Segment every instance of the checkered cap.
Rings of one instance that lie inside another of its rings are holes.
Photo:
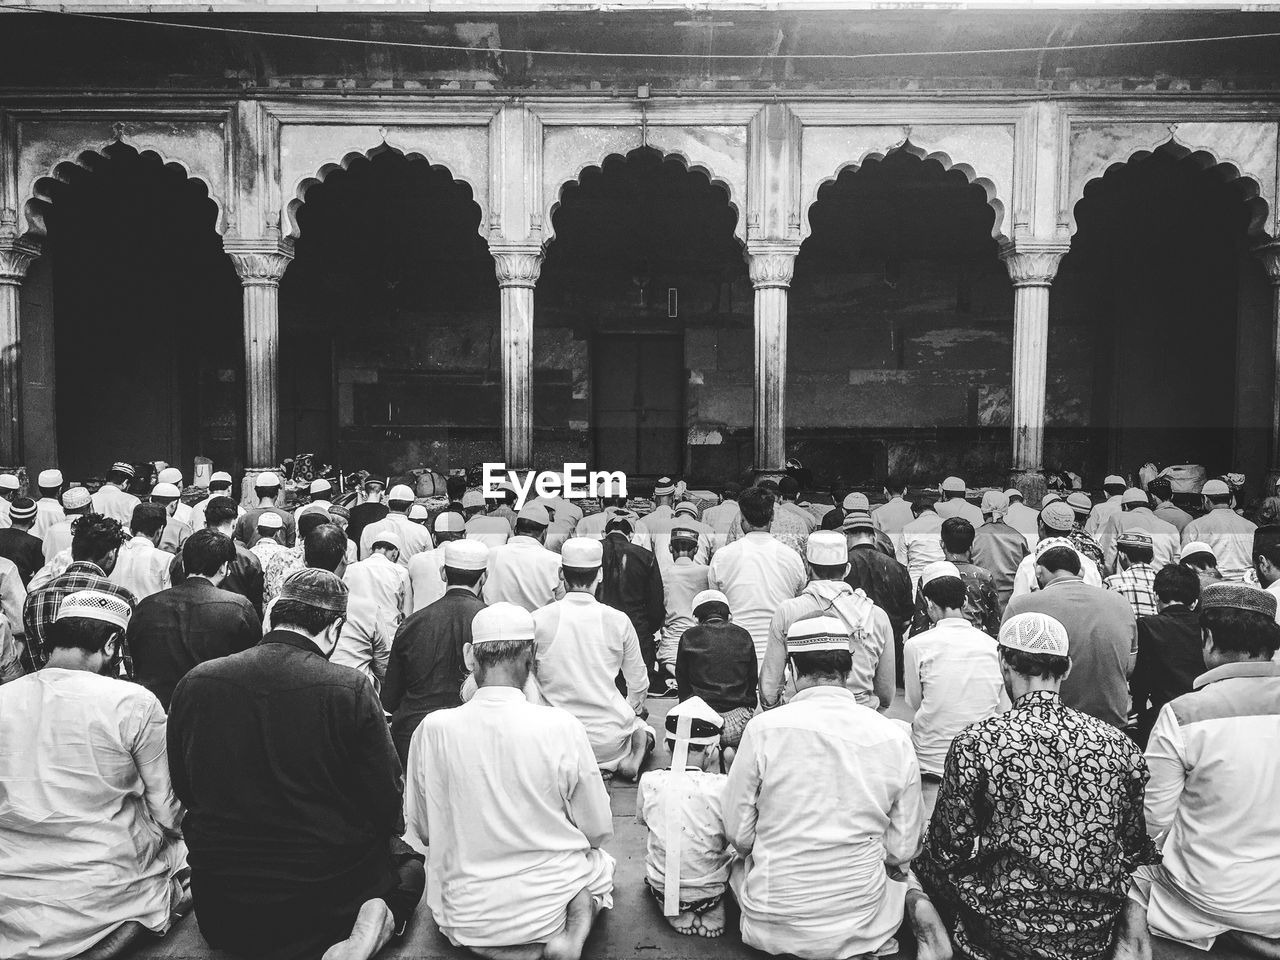
[[[1274,594],[1242,583],[1220,582],[1205,587],[1201,594],[1199,609],[1202,611],[1215,608],[1229,608],[1259,613],[1270,619],[1275,619],[1277,608],[1277,601]]]
[[[55,622],[65,619],[89,619],[101,621],[123,628],[127,628],[132,611],[128,603],[119,596],[96,590],[83,590],[66,596],[61,602],[55,617]]]
[[[1010,617],[1000,628],[998,642],[1003,647],[1029,653],[1062,656],[1069,656],[1069,639],[1066,629],[1060,621],[1043,613],[1027,612]]]

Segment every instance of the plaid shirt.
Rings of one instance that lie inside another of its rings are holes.
[[[1147,563],[1135,563],[1126,570],[1108,577],[1104,581],[1106,588],[1118,593],[1127,599],[1134,611],[1136,617],[1158,614],[1158,610],[1154,587],[1155,567]]]
[[[23,611],[26,648],[20,658],[25,671],[32,672],[44,667],[49,657],[45,644],[45,635],[54,621],[63,598],[72,593],[89,589],[98,590],[118,596],[129,604],[131,611],[137,607],[134,595],[128,590],[108,580],[100,567],[90,561],[77,561],[70,564],[63,573],[44,586],[29,593]],[[122,637],[120,642],[123,672],[122,676],[133,680],[133,664],[127,641]]]

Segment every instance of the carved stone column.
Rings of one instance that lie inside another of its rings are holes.
[[[21,239],[0,237],[0,472],[15,472],[23,464],[21,372],[20,288],[30,266],[39,255],[40,249],[36,243]]]
[[[278,446],[278,422],[279,418],[278,379],[279,324],[278,309],[279,281],[293,257],[293,243],[287,240],[269,239],[250,240],[229,238],[224,241],[224,247],[231,258],[242,283],[245,363],[246,413],[246,489],[250,488],[252,476],[263,470],[277,470],[281,461]]]
[[[755,387],[754,400],[755,446],[754,466],[757,474],[781,473],[785,463],[785,421],[788,293],[800,244],[780,242],[759,242],[748,244],[749,275],[755,290],[754,315],[755,341]]]
[[[491,246],[500,293],[503,412],[502,431],[504,458],[508,469],[528,469],[533,467],[533,417],[532,412],[534,292],[542,264],[542,252],[539,244]]]
[[[1012,447],[1011,482],[1022,490],[1027,504],[1036,503],[1044,493],[1043,468],[1047,356],[1049,325],[1049,289],[1059,265],[1069,246],[1061,242],[1019,241],[1000,251],[1015,289],[1012,385]]]
[[[1280,241],[1274,241],[1255,248],[1253,252],[1260,258],[1272,287],[1271,354],[1273,359],[1272,396],[1272,413],[1270,425],[1270,446],[1266,492],[1270,496],[1280,480]]]

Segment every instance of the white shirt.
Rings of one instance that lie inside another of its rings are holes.
[[[429,714],[416,729],[409,749],[405,795],[406,841],[427,855],[427,903],[438,926],[455,943],[470,946],[503,946],[544,942],[562,929],[568,902],[585,887],[611,904],[613,858],[599,848],[613,835],[610,801],[581,724],[563,710],[529,703],[520,689],[485,686],[463,705]]]
[[[1084,531],[1097,540],[1100,532],[1111,519],[1122,510],[1122,495],[1114,495],[1093,507],[1083,526]]]
[[[533,612],[537,645],[537,677],[547,702],[568,711],[582,723],[600,768],[612,771],[630,752],[630,738],[643,723],[636,714],[646,699],[649,681],[635,629],[625,614],[596,600],[592,594],[571,591],[565,598]],[[614,681],[621,670],[627,685],[627,698],[620,695]]]
[[[442,575],[445,552],[443,547],[420,553],[411,558],[408,566],[410,605],[410,613],[416,612],[443,597],[447,589]]]
[[[72,541],[71,521],[67,519],[50,526],[43,539],[42,552],[46,563],[63,550],[70,548]]]
[[[753,531],[720,549],[711,561],[708,579],[709,587],[722,591],[726,596],[734,622],[751,633],[759,663],[763,662],[771,622],[781,602],[799,595],[809,580],[804,563],[795,551],[764,531]]]
[[[975,530],[983,524],[984,520],[981,508],[962,498],[957,497],[953,499],[940,499],[935,506],[935,511],[943,520],[958,516],[969,521]]]
[[[0,557],[0,607],[15,636],[24,636],[23,611],[28,591],[22,582],[21,575],[16,565],[8,558]],[[36,589],[34,576],[30,590]],[[0,746],[4,739],[0,736]],[[68,552],[68,564],[70,559]]]
[[[904,562],[905,550],[903,543],[903,528],[915,519],[911,504],[898,495],[883,504],[872,508],[872,522],[875,527],[888,535],[894,546],[896,555],[900,562]]]
[[[384,633],[384,620],[374,602],[353,593],[349,598],[345,621],[329,662],[352,667],[368,678],[375,692],[379,692],[386,674],[393,634]]]
[[[401,621],[410,613],[409,578],[406,570],[380,553],[375,553],[367,559],[348,566],[343,578],[350,590],[353,599],[362,599],[373,605],[381,632],[384,637],[393,638]]]
[[[904,682],[906,703],[916,711],[912,724],[912,740],[921,771],[940,777],[952,739],[968,725],[988,718],[1010,708],[999,665],[996,641],[963,618],[945,618],[936,622],[933,628],[909,638],[904,645]]]
[[[156,697],[142,686],[78,670],[49,667],[0,686],[0,852],[0,957],[54,960],[79,955],[124,921],[136,920],[152,931],[163,932],[169,926],[170,878],[185,866],[186,850],[179,833],[181,809],[171,786],[166,750],[165,713]]]
[[[1039,541],[1038,512],[1020,501],[1012,501],[1005,516],[1005,522],[1023,535],[1027,542],[1029,551],[1034,551]]]
[[[1252,545],[1256,525],[1237,514],[1228,507],[1218,507],[1203,516],[1192,521],[1183,529],[1181,543],[1185,545],[1193,541],[1205,542],[1217,557],[1219,573],[1227,580],[1241,581],[1252,567]]]
[[[561,497],[542,497],[538,496],[527,502],[531,505],[536,504],[541,505],[554,512],[554,519],[558,521],[565,521],[570,525],[570,529],[576,528],[576,524],[582,520],[584,515],[582,509],[576,504],[571,501]]]
[[[585,516],[576,524],[575,535],[581,537],[588,537],[601,540],[605,537],[607,524],[613,520],[619,518],[628,520],[632,525],[633,532],[630,538],[631,542],[640,545],[644,545],[644,536],[635,532],[639,519],[635,512],[625,508],[610,506],[598,513]]]
[[[924,569],[931,563],[943,560],[945,556],[941,542],[941,530],[943,519],[936,511],[926,510],[920,516],[904,526],[902,534],[902,553],[898,558],[900,562],[907,566],[914,586],[918,583]]]
[[[484,543],[489,548],[500,546],[506,543],[513,533],[511,525],[505,517],[498,515],[477,514],[466,521],[466,538]]]
[[[115,566],[108,577],[110,581],[130,590],[138,601],[170,587],[169,568],[174,556],[158,549],[148,537],[135,535],[120,547]]]
[[[37,514],[33,526],[29,532],[33,536],[42,539],[50,527],[66,519],[65,513],[59,502],[51,498],[42,498],[36,501]],[[129,519],[123,521],[126,531],[129,526]]]
[[[1020,562],[1015,574],[1013,588],[1010,599],[1028,594],[1040,589],[1036,574],[1036,558],[1034,554],[1029,554]],[[1076,551],[1081,564],[1081,579],[1090,586],[1102,587],[1102,576],[1095,562],[1086,555]]]
[[[1158,570],[1167,564],[1179,562],[1180,533],[1173,524],[1159,518],[1148,507],[1138,507],[1132,510],[1115,512],[1102,528],[1098,542],[1103,551],[1105,563],[1108,569],[1116,570],[1118,553],[1116,542],[1119,536],[1130,530],[1142,530],[1152,537],[1153,565]]]
[[[91,495],[92,511],[99,514],[116,519],[128,530],[134,508],[140,504],[139,498],[110,483],[104,483],[96,492]]]
[[[709,507],[702,512],[702,521],[712,528],[713,534],[713,542],[712,547],[713,553],[728,544],[730,535],[740,516],[740,508],[735,500],[729,500],[715,506]]]
[[[657,659],[664,663],[674,664],[680,639],[684,631],[696,623],[692,610],[692,600],[700,592],[708,588],[709,566],[704,563],[696,563],[690,558],[682,557],[661,570],[666,616],[658,638]]]
[[[515,535],[505,545],[490,550],[483,596],[486,605],[502,601],[514,603],[532,612],[564,596],[564,591],[560,581],[560,558],[532,537]]]
[[[666,837],[667,819],[674,812],[680,817],[682,834],[680,841],[679,900],[687,902],[724,894],[734,853],[725,834],[722,809],[722,798],[728,777],[691,768],[684,771],[678,797],[673,789],[675,779],[670,770],[655,770],[643,775],[637,787],[636,804],[636,822],[648,827],[645,862],[647,880],[659,891],[665,890]]]
[[[0,529],[5,529],[11,527],[10,510],[10,502],[0,497]]]
[[[389,531],[397,534],[402,544],[397,563],[402,567],[407,568],[410,558],[423,551],[433,549],[434,545],[431,535],[426,527],[412,521],[405,514],[389,513],[384,519],[368,525],[362,531],[359,543],[359,554],[362,559],[367,559],[371,554],[375,535]]]
[[[845,688],[821,686],[803,689],[786,705],[753,718],[746,728],[723,795],[726,834],[745,862],[732,881],[742,912],[742,941],[771,954],[791,954],[810,960],[867,955],[883,948],[902,922],[906,884],[889,881],[885,865],[904,866],[919,852],[924,818],[919,769],[905,726],[858,704]]]

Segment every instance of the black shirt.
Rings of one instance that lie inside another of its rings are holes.
[[[263,613],[264,575],[261,563],[257,556],[238,542],[232,541],[238,557],[230,563],[227,576],[220,585],[220,589],[243,596],[248,600],[260,619]],[[184,582],[186,577],[182,556],[180,552],[174,557],[169,569],[171,583],[176,586]]]
[[[648,644],[662,627],[666,616],[663,584],[657,560],[650,550],[632,543],[621,532],[605,536],[602,546],[602,580],[598,590],[598,600],[626,614],[632,623],[641,642]]]
[[[0,556],[11,560],[17,567],[24,587],[28,584],[32,577],[44,564],[42,540],[26,532],[11,528],[0,529]]]
[[[1137,658],[1130,682],[1133,705],[1138,714],[1137,737],[1139,743],[1145,746],[1161,706],[1193,690],[1193,681],[1207,670],[1203,660],[1203,639],[1197,614],[1182,604],[1172,604],[1158,614],[1139,617],[1137,621]]]
[[[740,707],[757,707],[758,669],[754,643],[749,632],[737,624],[726,621],[710,621],[696,624],[685,631],[679,642],[675,667],[678,697],[681,702],[693,696],[701,696],[711,708],[722,714]]]
[[[900,642],[907,626],[912,620],[914,609],[910,574],[905,566],[892,557],[885,554],[871,544],[860,543],[852,546],[849,551],[850,572],[845,580],[856,589],[861,588],[872,601],[886,611],[890,620],[896,641]]]
[[[385,502],[367,502],[357,504],[350,508],[350,515],[346,531],[349,540],[359,545],[362,532],[367,526],[385,519],[389,512],[389,508]]]

